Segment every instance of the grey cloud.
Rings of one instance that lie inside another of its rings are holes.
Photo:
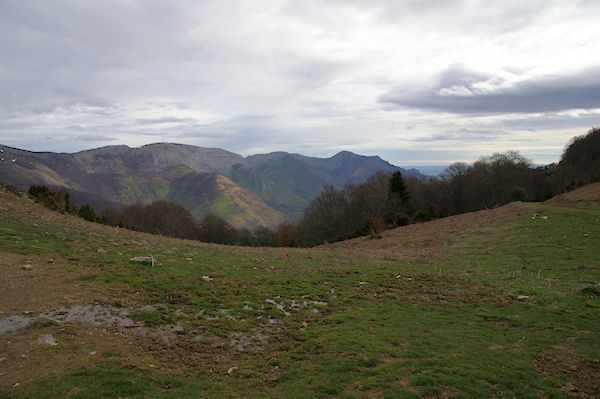
[[[462,114],[530,113],[554,112],[572,109],[600,109],[600,66],[569,75],[544,77],[532,79],[522,79],[517,75],[514,83],[509,82],[501,75],[484,75],[459,67],[452,67],[442,72],[433,87],[418,89],[403,87],[397,87],[381,96],[379,100],[382,104],[406,108],[412,108]]]
[[[504,120],[500,122],[501,125],[510,129],[529,130],[534,131],[540,129],[550,129],[565,128],[582,129],[584,130],[596,126],[600,126],[600,113],[592,113],[580,115],[556,114],[550,113],[552,114],[546,114],[532,118],[513,118]],[[578,134],[582,133],[574,130],[574,134]]]
[[[113,141],[117,141],[118,139],[114,137],[98,136],[80,135],[73,138],[76,140],[86,142],[102,142]]]
[[[456,130],[451,130],[444,132],[444,133],[426,137],[422,137],[412,140],[419,142],[434,142],[455,140],[465,142],[475,142],[494,141],[508,133],[504,131],[491,129],[489,130],[481,129],[477,130],[471,129],[464,128]]]
[[[171,117],[167,116],[165,117],[149,119],[136,119],[136,123],[143,125],[165,124],[168,123],[192,123],[196,120],[192,118],[185,118]]]

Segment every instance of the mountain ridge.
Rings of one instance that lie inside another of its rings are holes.
[[[80,203],[87,202],[99,210],[138,202],[143,204],[165,199],[185,206],[198,220],[208,212],[216,213],[237,227],[275,226],[285,220],[292,220],[300,216],[303,210],[320,192],[325,185],[343,186],[362,182],[377,171],[391,172],[399,169],[407,176],[421,176],[418,171],[403,169],[390,164],[379,157],[358,155],[348,151],[342,151],[329,158],[318,158],[280,151],[266,154],[243,156],[226,150],[173,143],[152,143],[137,148],[124,145],[106,146],[72,153],[36,152],[1,145],[5,160],[0,163],[0,181],[25,190],[31,185],[45,184],[54,189],[65,189],[71,192],[74,200]],[[210,178],[220,184],[206,184]]]

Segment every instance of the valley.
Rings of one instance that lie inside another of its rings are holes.
[[[546,203],[512,203],[504,207],[406,226],[384,232],[381,239],[362,238],[308,249],[235,247],[207,244],[133,232],[92,223],[43,208],[24,195],[16,195],[3,188],[0,192],[0,396],[9,398],[96,397],[275,397],[298,398],[326,397],[447,398],[513,397],[592,398],[600,393],[599,299],[600,295],[600,207],[600,184],[592,184]],[[156,265],[133,261],[133,257],[153,255]]]
[[[378,157],[366,157],[343,151],[329,159],[309,157],[281,152],[244,157],[224,150],[178,144],[158,143],[135,148],[124,146],[110,146],[69,154],[65,153],[33,152],[2,146],[7,161],[0,162],[0,181],[26,191],[32,185],[46,185],[54,190],[68,190],[77,204],[89,203],[98,211],[111,207],[115,208],[134,203],[148,204],[155,201],[166,200],[185,206],[198,221],[210,211],[237,228],[276,227],[282,222],[296,219],[325,185],[343,186],[349,183],[363,182],[375,172],[401,170],[409,176],[421,176],[417,169],[405,170],[391,165]]]

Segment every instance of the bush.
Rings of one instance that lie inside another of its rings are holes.
[[[515,186],[514,186],[511,192],[511,199],[514,201],[520,201],[525,202],[527,199],[527,194],[525,190],[521,187],[517,185]]]
[[[82,218],[88,221],[95,222],[97,221],[97,216],[93,208],[87,203],[86,203],[79,208],[77,215]]]

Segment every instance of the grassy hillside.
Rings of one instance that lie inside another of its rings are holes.
[[[173,181],[165,199],[179,204],[188,209],[198,221],[207,213],[211,212],[226,220],[233,226],[237,228],[245,227],[254,228],[261,225],[274,228],[285,220],[283,214],[269,207],[256,195],[234,183],[223,175],[215,174],[207,174],[189,173]]]
[[[392,230],[380,240],[368,240],[312,249],[255,249],[217,246],[130,232],[93,224],[43,209],[25,199],[0,189],[0,396],[10,398],[114,397],[157,398],[215,397],[298,398],[330,397],[351,398],[591,398],[600,396],[600,207],[576,205],[516,204],[495,210]],[[134,256],[154,255],[156,266],[129,260]]]

